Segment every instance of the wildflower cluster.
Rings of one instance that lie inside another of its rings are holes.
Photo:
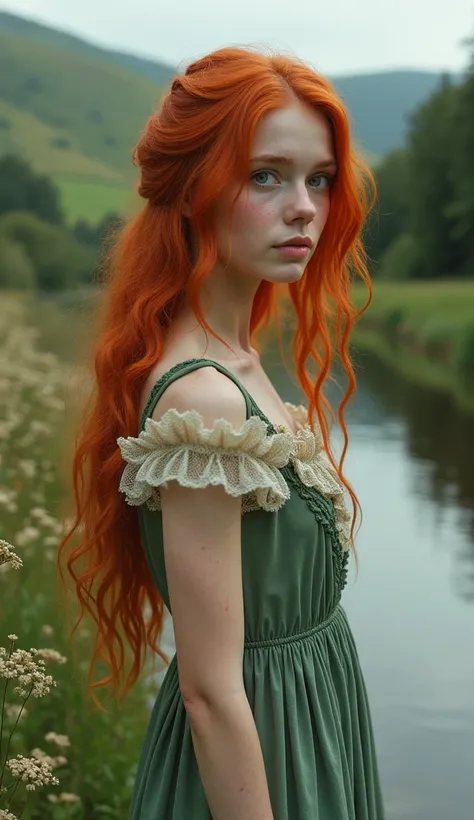
[[[11,644],[9,648],[0,647],[0,680],[4,681],[0,718],[0,803],[7,801],[6,807],[0,807],[0,820],[17,820],[16,815],[12,813],[12,799],[20,784],[25,785],[25,791],[29,793],[40,787],[59,785],[59,780],[53,773],[54,769],[67,764],[67,758],[62,754],[54,756],[49,755],[39,748],[32,749],[30,758],[20,754],[9,759],[8,754],[13,735],[21,717],[27,715],[25,705],[30,697],[41,698],[47,695],[56,684],[51,675],[47,674],[45,666],[45,659],[62,664],[68,660],[54,649],[31,650],[15,649],[15,642],[19,639],[13,633],[7,636]],[[51,731],[46,734],[44,739],[62,751],[71,746],[68,736]],[[51,803],[68,803],[79,802],[80,798],[72,793],[63,792],[59,795],[49,794],[48,798]],[[18,682],[12,692],[24,700],[22,704],[6,702],[7,688],[12,681]],[[5,719],[15,721],[7,739],[5,755],[2,757],[3,731]],[[4,783],[6,770],[10,773],[12,780],[9,785]],[[12,548],[3,546],[7,550],[10,555]]]
[[[44,659],[35,660],[35,656],[39,651],[35,649],[25,650],[20,649],[7,651],[4,647],[0,647],[0,677],[9,680],[17,680],[18,684],[13,690],[18,696],[26,698],[30,696],[37,698],[42,698],[50,692],[52,686],[57,686],[51,675],[46,674]],[[9,638],[13,643],[17,636],[9,635]]]
[[[33,758],[27,758],[19,754],[17,757],[7,761],[7,766],[15,779],[26,782],[26,791],[33,791],[37,786],[54,785],[58,785],[60,780],[52,775],[52,769],[50,764],[46,761]]]
[[[8,567],[15,570],[19,570],[23,565],[22,559],[18,556],[13,547],[9,543],[2,539],[0,539],[0,565],[11,565]]]

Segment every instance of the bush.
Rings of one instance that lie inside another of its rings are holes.
[[[0,288],[16,290],[31,290],[35,288],[36,280],[34,267],[28,255],[22,245],[9,239],[0,237]]]
[[[22,211],[34,213],[40,218],[55,225],[60,225],[64,223],[59,192],[53,181],[44,176],[37,175],[25,160],[14,155],[4,155],[0,160],[0,214],[4,214],[14,211]]]
[[[31,213],[13,212],[3,216],[0,220],[0,236],[21,245],[35,269],[37,285],[41,290],[48,291],[61,290],[90,282],[95,262],[94,252],[80,245],[64,228],[44,222]]]
[[[455,347],[455,363],[458,370],[465,375],[474,375],[474,324],[469,324],[460,335]]]
[[[419,270],[420,258],[419,250],[415,237],[409,234],[404,234],[394,239],[382,258],[380,268],[379,277],[383,279],[396,280],[405,280],[415,278]]]

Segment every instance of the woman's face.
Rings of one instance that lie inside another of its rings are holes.
[[[257,129],[251,154],[248,180],[235,204],[231,225],[231,252],[229,258],[229,209],[234,191],[221,205],[216,223],[219,261],[226,267],[228,272],[277,283],[291,283],[300,279],[317,246],[329,213],[331,183],[337,171],[330,126],[322,114],[296,100],[286,107],[267,114]],[[309,247],[294,245],[281,247],[295,238],[309,242]]]

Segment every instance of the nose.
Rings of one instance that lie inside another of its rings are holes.
[[[316,205],[306,184],[305,182],[300,185],[295,185],[288,194],[285,210],[285,222],[291,223],[300,218],[305,223],[309,223],[314,219],[317,210]]]

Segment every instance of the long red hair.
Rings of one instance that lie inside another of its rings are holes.
[[[176,76],[158,111],[150,118],[133,154],[140,171],[139,193],[146,201],[143,209],[123,227],[109,256],[101,326],[93,347],[94,388],[80,425],[73,461],[73,520],[60,546],[58,562],[62,581],[67,585],[64,569],[70,574],[81,609],[77,623],[89,612],[96,626],[89,676],[90,693],[96,704],[95,688],[110,685],[120,699],[133,687],[143,667],[147,646],[167,661],[158,645],[165,607],[151,576],[142,547],[136,509],[127,505],[118,487],[124,464],[116,441],[119,436],[137,435],[139,398],[147,376],[162,354],[165,334],[186,296],[205,330],[216,335],[205,321],[198,299],[203,284],[218,259],[213,227],[213,210],[220,196],[238,180],[244,185],[254,133],[264,114],[284,106],[294,97],[325,114],[332,128],[338,171],[331,193],[330,214],[317,248],[301,280],[286,287],[286,303],[294,312],[293,358],[298,381],[307,397],[310,420],[318,419],[330,457],[350,495],[354,511],[352,533],[359,508],[357,498],[341,471],[348,443],[343,411],[356,386],[349,354],[349,336],[359,313],[350,299],[353,279],[360,276],[371,294],[361,231],[374,199],[375,187],[372,174],[352,144],[346,109],[329,82],[297,59],[240,48],[224,48],[192,63],[184,74]],[[322,391],[335,354],[346,370],[348,387],[337,413],[345,440],[338,465],[331,454],[328,415],[334,419]],[[253,344],[262,331],[275,326],[282,350],[280,302],[282,287],[263,281],[257,291],[250,320]],[[198,238],[194,259],[187,240],[182,206],[192,195],[192,221]],[[109,673],[100,680],[94,680],[97,662],[105,663]]]

